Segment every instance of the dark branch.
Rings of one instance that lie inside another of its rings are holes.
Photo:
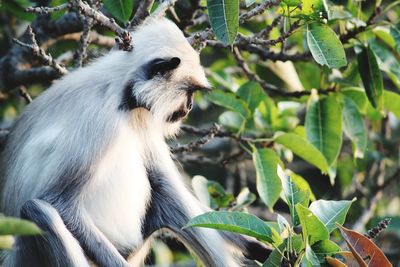
[[[20,41],[16,39],[13,39],[14,42],[23,47],[30,49],[33,55],[42,61],[43,64],[49,66],[53,68],[57,71],[58,74],[63,75],[67,73],[68,73],[67,69],[59,64],[54,60],[50,54],[46,54],[46,52],[41,48],[39,46],[36,40],[35,35],[31,27],[32,26],[28,26],[26,31],[29,37],[31,44],[28,44]]]

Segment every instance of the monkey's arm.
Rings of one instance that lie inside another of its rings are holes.
[[[181,192],[172,186],[163,174],[157,171],[148,171],[148,174],[152,189],[152,204],[147,212],[144,224],[144,238],[146,238],[155,231],[161,228],[168,228],[174,232],[182,242],[189,246],[203,262],[207,266],[238,266],[230,263],[223,256],[227,248],[221,243],[212,239],[224,239],[229,243],[241,250],[244,256],[252,260],[257,260],[263,263],[270,253],[271,249],[254,239],[248,238],[241,235],[228,232],[219,232],[220,237],[215,237],[215,232],[209,229],[193,228],[188,228],[182,229],[192,217],[188,211],[201,209],[206,212],[205,208],[200,207],[200,203],[192,196],[193,200],[186,200],[182,198]],[[250,263],[245,266],[253,266]],[[195,207],[190,205],[197,205]]]

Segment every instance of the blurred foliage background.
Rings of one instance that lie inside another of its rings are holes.
[[[268,221],[276,221],[277,212],[290,221],[291,215],[283,193],[281,183],[274,169],[277,162],[309,193],[310,199],[351,200],[356,197],[348,213],[345,225],[362,233],[374,226],[383,218],[391,217],[390,226],[374,240],[395,266],[400,266],[400,122],[400,46],[399,1],[325,0],[293,0],[273,1],[258,13],[246,18],[250,12],[269,1],[246,0],[240,2],[237,10],[232,8],[225,21],[226,32],[217,27],[220,22],[212,20],[212,12],[221,12],[206,7],[213,1],[193,1],[179,0],[167,12],[167,16],[178,24],[199,51],[209,79],[215,89],[209,94],[196,94],[194,108],[182,129],[182,136],[171,142],[177,161],[191,183],[196,194],[204,203],[217,210],[246,211]],[[72,6],[53,12],[25,12],[25,8],[38,5],[56,7],[67,2],[62,0],[32,2],[27,0],[1,0],[0,5],[0,138],[6,139],[7,129],[27,104],[63,74],[50,71],[52,64],[46,68],[46,76],[20,78],[9,64],[11,57],[20,70],[40,69],[44,60],[34,56],[30,50],[16,44],[13,38],[25,40],[27,26],[32,23],[38,44],[60,64],[71,70],[86,64],[105,53],[114,45],[114,33],[108,28],[90,21],[83,15],[72,17],[79,22],[66,20],[62,25],[70,28],[64,31],[51,25],[76,12]],[[149,263],[165,266],[171,263],[191,264],[191,258],[184,247],[167,234],[155,241]],[[117,6],[114,1],[92,1],[91,5],[116,21],[122,27],[133,18],[141,3],[154,1],[121,1],[125,5]],[[216,38],[211,34],[196,37],[196,33],[206,33],[209,27],[216,29]],[[337,230],[331,237],[343,246]],[[81,38],[82,30],[87,33],[87,45]],[[155,1],[150,11],[156,9],[159,3]],[[50,26],[43,26],[46,19]]]

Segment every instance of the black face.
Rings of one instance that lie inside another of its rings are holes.
[[[178,110],[174,112],[169,116],[168,115],[167,121],[172,123],[175,122],[176,122],[183,118],[189,113],[193,106],[193,91],[187,91],[187,98],[186,103],[183,104]]]
[[[180,58],[176,57],[170,58],[157,58],[150,61],[139,68],[138,75],[141,79],[145,80],[149,80],[157,77],[161,77],[168,78],[171,74],[171,72],[179,66],[181,62]],[[129,111],[138,108],[145,108],[149,111],[151,109],[144,104],[140,102],[132,93],[132,88],[134,88],[135,82],[134,78],[126,84],[123,95],[122,100],[119,106],[119,110]]]

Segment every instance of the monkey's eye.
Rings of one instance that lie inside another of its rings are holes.
[[[179,65],[181,61],[178,57],[174,57],[166,59],[158,58],[153,60],[148,63],[148,69],[147,73],[148,79],[150,79],[157,75],[161,75],[162,76],[169,72],[170,71],[177,68]]]

